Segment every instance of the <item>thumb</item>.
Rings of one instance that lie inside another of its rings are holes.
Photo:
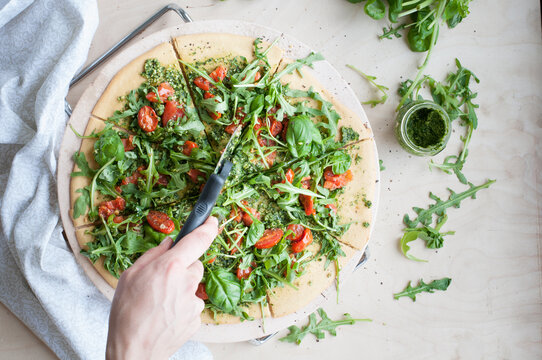
[[[164,238],[161,243],[157,246],[147,251],[140,257],[136,261],[131,267],[137,269],[142,268],[159,257],[163,254],[167,252],[172,245],[173,239],[169,237]]]

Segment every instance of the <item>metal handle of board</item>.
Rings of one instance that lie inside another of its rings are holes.
[[[186,24],[193,21],[189,14],[177,4],[171,3],[155,13],[135,29],[125,36],[108,50],[86,67],[74,76],[69,85],[70,88],[88,75],[120,49],[127,43],[143,31],[158,19],[166,13],[173,10]],[[68,116],[71,117],[72,109],[69,103],[65,99],[65,111]]]

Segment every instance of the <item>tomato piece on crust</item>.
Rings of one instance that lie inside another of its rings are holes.
[[[306,228],[304,231],[302,236],[300,240],[293,243],[291,247],[292,247],[292,252],[294,253],[298,253],[304,250],[307,246],[313,242],[313,237],[312,232],[310,229]]]
[[[258,249],[263,249],[270,248],[276,245],[281,239],[284,233],[282,229],[278,228],[274,228],[276,229],[266,229],[263,234],[261,238],[258,240],[254,246]]]
[[[149,106],[143,106],[138,113],[138,124],[146,133],[151,132],[155,130],[158,124],[159,119],[153,108]]]
[[[153,210],[150,210],[147,216],[147,221],[151,227],[155,230],[166,234],[170,234],[175,229],[175,225],[172,219],[165,213]]]
[[[155,92],[151,92],[146,95],[147,100],[154,103],[159,102],[164,102],[169,96],[173,95],[175,91],[174,90],[169,83],[165,82],[164,82],[159,85],[157,89],[159,98],[161,100],[158,100],[158,99]]]

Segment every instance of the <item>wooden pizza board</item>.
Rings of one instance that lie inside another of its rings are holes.
[[[213,20],[185,24],[159,31],[141,40],[117,54],[103,67],[95,80],[82,95],[72,114],[69,122],[78,133],[83,133],[93,108],[113,77],[132,60],[162,43],[171,42],[173,38],[183,35],[206,33],[226,33],[256,37],[261,37],[270,43],[280,36],[277,46],[283,49],[287,58],[297,59],[307,55],[312,51],[309,47],[293,38],[277,31],[260,25],[238,21]],[[336,299],[336,286],[332,284],[309,304],[287,316],[265,319],[265,327],[261,320],[247,321],[241,323],[217,325],[204,323],[193,338],[194,340],[219,343],[243,341],[261,337],[283,329],[299,321],[303,322],[309,314],[315,311],[327,299]],[[95,286],[109,299],[113,299],[114,289],[103,278],[87,258],[80,254],[81,249],[75,235],[76,230],[70,216],[70,175],[74,164],[72,160],[73,153],[79,149],[81,142],[68,125],[60,148],[57,178],[59,183],[57,187],[61,217],[68,241],[78,262]],[[314,63],[314,71],[308,70],[327,90],[347,108],[354,112],[361,120],[362,124],[370,131],[370,124],[364,111],[354,93],[347,83],[327,61]],[[366,244],[366,240],[362,250],[353,251],[348,262],[341,270],[340,283],[341,287],[346,282],[362,255]],[[380,186],[378,170],[377,169],[373,192],[372,220],[370,224],[375,224]],[[373,136],[370,138],[373,148],[373,166],[378,169],[378,156]]]

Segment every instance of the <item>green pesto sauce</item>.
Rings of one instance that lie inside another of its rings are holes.
[[[182,72],[178,68],[171,66],[166,68],[160,64],[160,62],[156,59],[149,59],[145,61],[143,73],[141,75],[147,79],[148,85],[156,87],[161,83],[165,81],[171,85],[175,92],[182,95],[181,101],[185,102],[190,99],[184,85],[184,78]]]
[[[355,141],[359,140],[359,134],[350,127],[346,127],[344,126],[340,128],[341,134],[341,142],[346,143],[354,142]]]
[[[407,126],[406,124],[407,135],[415,145],[424,148],[429,148],[438,145],[443,139],[446,133],[446,122],[443,116],[438,110],[427,108],[420,108],[411,114]]]
[[[163,77],[164,68],[156,58],[146,60],[144,66],[144,70],[142,76],[146,78],[148,82],[152,85],[158,85]]]

